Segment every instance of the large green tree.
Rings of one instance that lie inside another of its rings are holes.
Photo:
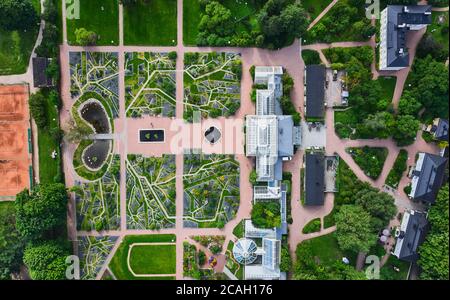
[[[11,279],[11,274],[18,272],[21,264],[23,249],[23,244],[19,234],[15,227],[15,215],[14,206],[7,203],[0,203],[0,280],[6,280]]]
[[[66,247],[54,241],[49,241],[34,245],[28,245],[24,252],[24,264],[28,267],[31,278],[35,280],[62,280],[66,279],[66,272],[67,266],[65,262],[68,255],[70,255]]]
[[[362,252],[368,252],[371,247],[376,243],[377,237],[373,230],[371,215],[360,206],[356,205],[343,205],[335,216],[336,226],[336,238],[341,249],[345,251]]]
[[[280,206],[278,202],[274,201],[269,201],[267,202],[258,202],[254,204],[252,209],[251,216],[252,221],[255,226],[261,228],[271,228],[281,226]]]
[[[79,28],[75,30],[76,42],[78,45],[83,46],[92,46],[96,45],[98,38],[98,37],[96,33],[92,31],[88,31],[87,29],[83,28]]]
[[[34,25],[38,22],[38,17],[35,9],[32,4],[30,0],[0,0],[0,28],[3,28],[7,30],[23,30],[28,29]]]
[[[373,225],[373,230],[376,231],[383,229],[395,215],[397,211],[396,206],[394,202],[394,198],[388,194],[384,192],[379,192],[376,190],[371,189],[369,190],[362,190],[356,194],[356,204],[360,206],[372,216],[371,224]]]
[[[53,230],[61,228],[65,226],[66,218],[67,192],[64,184],[48,184],[35,186],[31,193],[26,189],[17,195],[15,203],[16,213],[16,226],[21,235],[27,240],[32,240],[44,237]]]
[[[396,126],[393,133],[393,137],[396,141],[398,146],[404,146],[409,145],[413,143],[418,131],[420,127],[420,122],[411,115],[399,115],[397,119]]]

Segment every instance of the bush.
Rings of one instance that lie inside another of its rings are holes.
[[[387,148],[379,148],[375,147],[373,148],[366,146],[362,148],[351,148],[347,150],[350,152],[354,160],[358,165],[362,169],[366,175],[375,180],[378,178],[382,171],[388,152]]]
[[[392,187],[397,188],[398,184],[399,183],[404,172],[406,171],[407,167],[408,152],[406,150],[402,149],[401,149],[396,159],[393,167],[389,173],[389,174],[386,180],[386,184]]]
[[[200,266],[203,266],[205,264],[206,260],[206,254],[204,252],[200,250],[198,254],[198,262]]]
[[[302,50],[302,57],[304,61],[305,65],[311,65],[320,64],[322,63],[318,52],[313,50]]]
[[[320,231],[321,227],[321,222],[320,218],[317,218],[312,220],[303,227],[302,232],[303,234],[307,234]]]
[[[253,205],[251,216],[252,221],[255,226],[259,228],[272,228],[281,226],[281,221],[280,206],[279,202],[269,201],[267,202],[258,202]]]
[[[46,127],[47,125],[46,104],[46,100],[44,96],[41,92],[37,92],[39,93],[33,94],[30,96],[29,101],[30,112],[38,127],[42,129]]]

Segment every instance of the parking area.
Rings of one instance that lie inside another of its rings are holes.
[[[326,144],[326,126],[322,123],[317,122],[313,123],[309,123],[302,121],[301,125],[302,143],[301,145],[302,149],[313,149],[324,148]]]

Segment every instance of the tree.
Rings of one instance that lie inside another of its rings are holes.
[[[272,201],[267,202],[258,202],[253,205],[251,216],[252,221],[255,226],[261,228],[272,228],[280,226],[281,224],[280,203]]]
[[[428,219],[432,227],[432,232],[444,232],[448,231],[449,225],[449,186],[448,184],[442,188],[437,195],[435,204],[431,207],[428,213]]]
[[[98,38],[97,34],[95,32],[86,30],[85,28],[79,28],[75,30],[76,42],[78,45],[83,46],[92,46],[96,45]]]
[[[66,279],[66,272],[67,266],[65,262],[67,256],[70,255],[67,249],[55,241],[47,241],[36,245],[30,245],[25,249],[24,256],[24,262],[28,268],[30,275],[33,280],[62,280]]]
[[[448,56],[448,51],[443,48],[442,44],[437,41],[433,36],[433,35],[429,33],[425,33],[417,48],[417,57],[421,58],[425,58],[426,56],[430,55],[435,59],[442,62],[445,61]]]
[[[365,273],[363,272],[358,271],[352,266],[345,264],[344,263],[340,261],[336,261],[333,266],[332,271],[332,276],[331,274],[332,279],[337,280],[366,280],[367,278]]]
[[[232,15],[230,10],[215,0],[207,3],[205,7],[205,12],[202,16],[198,25],[199,33],[197,39],[197,43],[201,45],[209,45],[220,46],[227,45],[230,40],[232,35],[234,31],[235,23],[233,20]]]
[[[368,252],[371,247],[376,243],[377,237],[375,233],[373,233],[373,228],[371,222],[371,215],[360,206],[356,205],[343,205],[335,216],[336,226],[336,236],[339,246],[343,251],[364,252]]]
[[[250,173],[249,178],[250,183],[253,185],[255,185],[257,182],[257,178],[258,176],[256,170],[252,170]]]
[[[399,100],[398,113],[402,115],[406,115],[417,116],[419,112],[422,107],[422,105],[417,99],[411,92],[412,91],[405,91]]]
[[[291,270],[292,266],[292,260],[290,254],[289,249],[287,245],[283,245],[281,249],[281,255],[280,270],[283,272],[288,272]]]
[[[70,119],[67,124],[67,132],[65,136],[70,143],[77,144],[79,143],[93,133],[91,128],[87,125],[83,123],[79,122],[76,122],[72,119]]]
[[[373,217],[371,223],[373,225],[373,229],[376,231],[383,229],[395,215],[397,211],[396,206],[394,202],[394,198],[388,194],[383,192],[379,192],[373,189],[368,190],[362,190],[356,194],[356,205],[360,206]]]
[[[11,279],[11,274],[19,272],[23,253],[23,243],[15,227],[15,215],[14,206],[5,203],[0,205],[0,280],[7,280]]]
[[[0,0],[0,28],[8,30],[24,30],[29,29],[38,22],[38,17],[33,5],[30,0]]]
[[[394,130],[393,137],[396,141],[398,146],[404,146],[409,145],[413,143],[420,126],[420,122],[410,115],[401,115],[397,117],[396,127]]]
[[[394,127],[395,123],[393,115],[385,111],[381,111],[374,114],[370,114],[367,118],[363,120],[363,123],[357,126],[358,131],[359,135],[365,138],[369,138],[373,137],[380,138],[388,138],[391,134],[392,128]]]
[[[41,92],[37,92],[37,93],[31,95],[29,99],[29,102],[30,112],[38,127],[42,129],[46,127],[47,125],[46,105],[46,101],[45,97]]]
[[[20,234],[27,240],[33,240],[44,236],[52,231],[65,225],[66,218],[67,193],[64,184],[57,183],[55,184],[36,185],[31,193],[26,189],[17,195],[15,203],[16,215],[16,227]]]

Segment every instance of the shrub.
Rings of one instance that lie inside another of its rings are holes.
[[[403,174],[407,168],[407,164],[408,154],[407,150],[401,149],[396,159],[393,167],[389,173],[385,183],[392,187],[396,188]]]
[[[277,202],[270,201],[268,202],[258,202],[253,205],[251,216],[252,221],[255,226],[261,228],[267,228],[280,227],[281,223],[280,204]]]
[[[46,127],[47,125],[46,104],[46,100],[44,96],[41,92],[37,92],[39,93],[33,94],[30,96],[29,101],[30,112],[38,127],[42,129]]]
[[[303,234],[307,234],[320,231],[321,227],[321,222],[320,218],[317,218],[312,220],[303,227],[302,232]]]

